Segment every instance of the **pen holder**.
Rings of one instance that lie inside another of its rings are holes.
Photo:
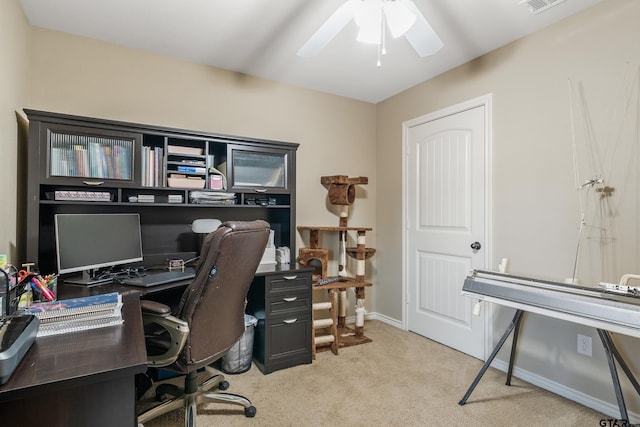
[[[48,276],[47,280],[39,276],[35,276],[37,277],[31,279],[31,290],[33,297],[33,302],[46,302],[55,301],[57,296],[57,276]]]
[[[52,276],[47,282],[47,286],[48,288],[51,292],[53,294],[54,300],[57,300],[57,276]]]

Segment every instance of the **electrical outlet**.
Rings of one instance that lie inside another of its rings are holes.
[[[586,356],[591,357],[592,355],[592,338],[588,336],[577,334],[577,352]]]

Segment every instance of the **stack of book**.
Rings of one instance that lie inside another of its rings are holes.
[[[40,321],[37,337],[53,335],[123,324],[121,312],[122,304],[122,297],[118,292],[112,293],[78,298],[38,303],[32,305],[23,313],[35,315]]]

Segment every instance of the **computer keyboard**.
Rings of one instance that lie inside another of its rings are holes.
[[[122,284],[130,286],[149,287],[185,280],[192,279],[195,275],[195,269],[186,269],[183,271],[149,271],[146,275],[137,277],[130,277],[118,279]]]

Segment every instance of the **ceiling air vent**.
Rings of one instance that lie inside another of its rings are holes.
[[[548,9],[565,1],[566,0],[521,0],[518,4],[527,6],[532,13],[537,14],[542,12]]]

